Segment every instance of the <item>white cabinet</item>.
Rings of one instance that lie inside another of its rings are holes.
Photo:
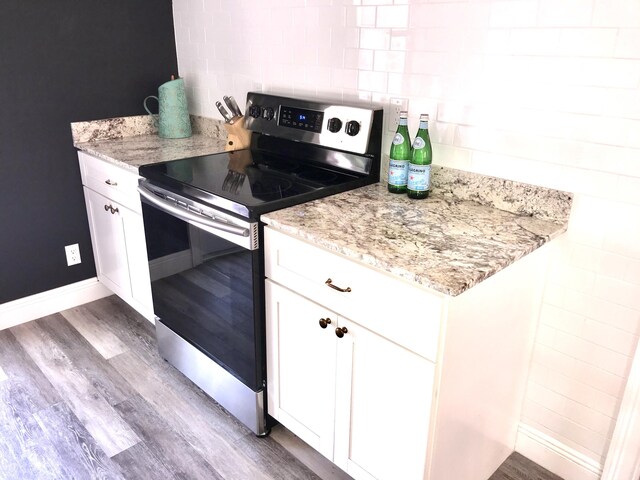
[[[442,300],[438,295],[407,287],[407,292],[400,292],[395,280],[294,239],[266,228],[266,266],[268,409],[272,416],[356,479],[402,479],[422,478],[428,449],[429,428]],[[399,295],[412,292],[421,303],[420,323],[415,322],[416,317],[403,315]],[[419,343],[411,334],[425,335]]]
[[[335,389],[337,337],[333,333],[338,318],[332,312],[268,280],[266,286],[267,311],[268,365],[270,382],[268,398],[270,414],[279,420],[306,442],[328,458],[333,460],[335,401]],[[320,328],[319,319],[332,322],[325,328]]]
[[[149,320],[154,320],[143,222],[139,197],[136,189],[138,176],[134,173],[80,151],[79,158],[96,268],[99,281],[119,296]]]
[[[455,298],[421,288],[267,227],[265,231],[265,249],[268,393],[268,413],[356,479],[402,480],[486,480],[513,450],[531,351],[539,293],[546,255],[543,248]],[[415,303],[410,315],[405,307],[409,298]]]
[[[403,479],[421,478],[427,448],[430,407],[435,366],[432,362],[267,279],[267,315],[269,399],[269,413],[300,437],[355,478]]]

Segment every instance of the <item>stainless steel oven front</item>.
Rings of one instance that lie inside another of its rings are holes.
[[[259,247],[259,222],[239,218],[179,196],[142,179],[138,189],[141,195],[159,353],[258,435],[267,434],[265,392],[266,380],[262,283],[264,279],[262,251]]]

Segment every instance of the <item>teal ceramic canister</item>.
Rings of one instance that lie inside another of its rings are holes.
[[[152,98],[157,99],[159,106],[159,111],[157,123],[158,133],[160,137],[173,139],[190,137],[192,133],[184,82],[182,78],[167,81],[158,88],[158,96],[149,96],[144,99],[143,106],[148,113],[153,116],[147,105],[148,100]]]

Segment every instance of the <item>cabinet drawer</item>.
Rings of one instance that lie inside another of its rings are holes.
[[[267,277],[355,322],[432,361],[436,360],[440,325],[445,303],[444,296],[430,292],[343,257],[266,227],[265,232],[265,272]],[[329,278],[337,288],[350,288],[350,292],[341,292],[325,284]]]
[[[81,173],[83,185],[97,192],[114,201],[123,205],[136,212],[141,213],[141,206],[139,196],[136,190],[139,178],[137,174],[106,161],[92,156],[83,152],[78,152]]]

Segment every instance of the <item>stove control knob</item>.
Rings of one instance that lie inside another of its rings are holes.
[[[332,118],[328,120],[328,130],[333,133],[335,133],[339,132],[342,127],[342,122],[339,118],[335,117]]]
[[[261,115],[261,107],[258,105],[251,105],[249,108],[249,115],[254,118],[259,118]]]
[[[262,112],[262,117],[267,120],[272,120],[274,117],[274,109],[270,107],[266,107]]]
[[[354,120],[352,120],[346,123],[345,132],[350,136],[354,136],[358,134],[360,130],[360,123]]]

